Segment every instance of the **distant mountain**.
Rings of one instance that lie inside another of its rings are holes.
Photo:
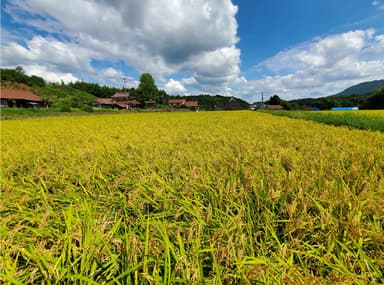
[[[327,97],[343,97],[353,95],[360,95],[370,93],[382,87],[384,87],[384,79],[380,80],[378,80],[367,82],[363,82],[356,85],[354,85],[348,88],[343,91],[333,95]]]

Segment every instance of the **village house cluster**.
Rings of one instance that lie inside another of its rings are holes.
[[[131,109],[140,107],[142,105],[140,101],[138,101],[135,97],[131,96],[129,92],[118,92],[109,98],[97,98],[94,102],[97,107],[101,108],[124,109]],[[167,102],[169,107],[178,108],[187,108],[193,110],[198,110],[200,106],[198,101],[189,101],[185,99],[171,99]],[[144,102],[145,108],[152,108],[156,107],[156,102],[153,100],[149,100]]]

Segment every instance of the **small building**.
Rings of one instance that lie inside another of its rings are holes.
[[[186,101],[185,103],[185,107],[186,107],[193,110],[198,110],[200,106],[198,101]]]
[[[267,105],[266,108],[268,110],[283,110],[284,108],[283,106],[279,105]]]
[[[150,100],[145,101],[145,105],[147,108],[151,108],[155,107],[156,103],[154,100],[150,99]]]
[[[185,106],[186,99],[171,99],[168,101],[168,105],[171,107],[179,108]]]
[[[135,99],[131,99],[133,100],[130,100],[122,102],[114,102],[114,106],[115,106],[119,109],[123,109],[136,108],[140,106],[141,104],[141,102]]]
[[[9,88],[1,88],[0,95],[1,103],[1,107],[40,107],[42,106],[44,102],[42,98],[32,92],[28,90],[17,89]]]
[[[94,104],[100,108],[124,109],[135,108],[139,107],[142,103],[135,98],[135,97],[131,96],[129,92],[118,92],[109,98],[97,98],[94,102]]]
[[[234,98],[230,98],[227,102],[224,103],[223,109],[226,110],[243,110],[247,109],[238,101]]]
[[[114,103],[112,99],[113,98],[97,98],[94,102],[94,104],[100,108],[112,108],[114,107]]]
[[[185,99],[181,98],[176,98],[178,99],[171,99],[168,101],[168,105],[169,107],[178,108],[188,108],[192,110],[198,110],[200,106],[199,102],[197,101],[189,101]]]

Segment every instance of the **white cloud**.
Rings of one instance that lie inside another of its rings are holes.
[[[70,73],[58,72],[52,71],[47,69],[46,66],[38,65],[28,65],[22,68],[25,70],[26,74],[39,76],[44,78],[46,81],[51,82],[62,82],[66,83],[78,81],[79,80],[75,76]]]
[[[230,0],[198,0],[194,1],[152,0],[138,1],[134,0],[94,1],[77,0],[57,1],[35,0],[16,0],[7,4],[5,8],[14,21],[30,27],[30,31],[43,31],[51,36],[39,36],[25,41],[25,45],[12,42],[6,46],[7,51],[6,56],[8,61],[27,60],[27,64],[44,64],[49,71],[53,68],[64,72],[93,73],[91,59],[100,59],[106,61],[124,60],[125,64],[134,68],[141,72],[149,72],[157,79],[161,80],[165,77],[179,72],[196,74],[196,83],[202,88],[215,86],[217,90],[226,89],[231,80],[236,80],[239,73],[239,52],[234,46],[238,42],[236,16],[237,8]],[[43,58],[44,50],[50,59]],[[202,58],[197,66],[196,59]],[[214,71],[220,75],[215,78]],[[211,67],[215,70],[209,71]]]
[[[326,96],[336,93],[352,85],[360,82],[384,78],[384,35],[376,35],[374,30],[369,29],[348,32],[317,39],[311,42],[301,44],[288,50],[279,53],[275,56],[263,62],[255,67],[256,70],[270,71],[271,75],[261,79],[249,81],[243,86],[242,95],[252,101],[260,100],[260,94],[262,90],[269,96],[276,94],[280,95],[283,99],[290,99],[307,97]]]
[[[185,93],[186,91],[185,87],[184,87],[180,81],[175,80],[171,78],[165,85],[165,91],[170,94],[180,94],[180,95]]]
[[[93,53],[86,49],[75,43],[59,41],[53,38],[45,38],[41,36],[36,36],[25,42],[26,46],[13,42],[2,46],[2,53],[3,65],[20,65],[24,66],[33,65],[43,65],[49,70],[55,69],[68,73],[73,73],[77,71],[92,72],[93,69],[90,63],[90,59]]]

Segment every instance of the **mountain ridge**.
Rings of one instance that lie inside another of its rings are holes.
[[[350,87],[349,87],[342,91],[333,95],[327,96],[328,98],[331,97],[343,97],[353,95],[361,95],[365,94],[370,93],[382,87],[384,87],[384,79],[379,79],[381,80],[368,81],[359,83]]]

